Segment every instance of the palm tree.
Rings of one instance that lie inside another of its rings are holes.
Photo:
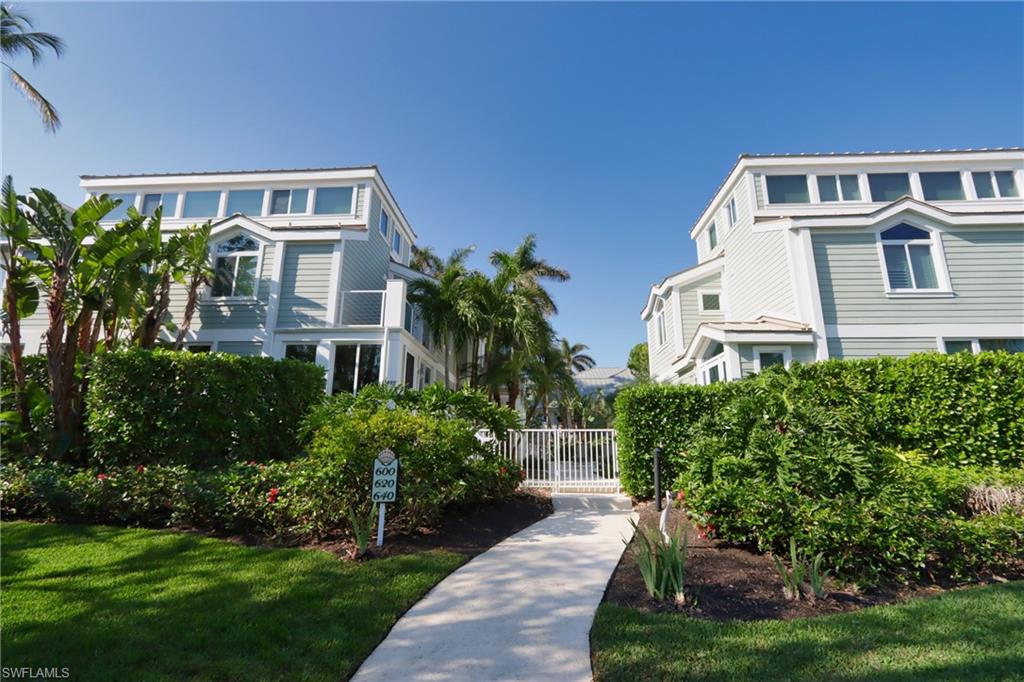
[[[530,233],[513,252],[493,251],[490,258],[491,263],[498,271],[498,276],[508,283],[513,288],[522,292],[534,300],[543,314],[547,316],[558,313],[552,298],[541,282],[545,280],[564,282],[571,277],[566,270],[551,265],[546,261],[536,257],[536,236]]]
[[[59,59],[65,49],[65,42],[57,36],[49,33],[33,31],[33,24],[28,15],[15,9],[9,3],[1,3],[0,8],[0,53],[8,59],[25,54],[31,55],[33,65],[40,62],[47,48],[52,50]],[[48,132],[55,132],[61,123],[59,116],[54,106],[26,79],[6,61],[1,62],[8,69],[13,85],[33,104],[38,108],[45,128]]]
[[[560,353],[563,362],[570,374],[577,373],[593,367],[597,364],[592,357],[584,352],[590,349],[587,345],[579,343],[572,344],[565,338],[560,339]]]
[[[209,242],[212,228],[211,221],[199,226],[193,225],[175,235],[172,239],[179,240],[182,262],[179,283],[185,284],[187,289],[187,298],[182,320],[178,326],[178,332],[174,346],[175,350],[180,350],[183,346],[198,304],[200,288],[210,284],[214,275],[209,255]]]

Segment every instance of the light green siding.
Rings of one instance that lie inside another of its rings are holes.
[[[882,356],[905,357],[913,353],[933,351],[937,350],[936,338],[932,337],[902,338],[844,338],[828,337],[827,342],[830,357],[845,359],[870,358]]]
[[[721,312],[715,313],[711,312],[701,313],[699,308],[698,291],[704,289],[721,290],[721,275],[717,273],[690,284],[676,288],[678,294],[683,336],[680,346],[681,352],[687,348],[696,331],[699,324],[704,321],[720,321],[725,318]]]
[[[862,324],[986,323],[1024,323],[1024,229],[971,229],[943,232],[942,239],[954,297],[929,299],[888,298],[885,293],[882,269],[874,233],[818,233],[811,236],[825,325]]]
[[[656,320],[658,315],[653,315],[647,325],[650,368],[652,376],[658,376],[669,372],[677,354],[677,346],[675,342],[675,320],[676,312],[671,304],[671,299],[664,299],[665,343],[659,346]]]
[[[369,233],[367,241],[358,241],[350,240],[345,242],[341,279],[341,291],[357,290],[381,290],[385,289],[390,263],[390,251],[388,243],[380,234],[379,225],[381,205],[378,195],[374,192],[371,197],[367,228]]]
[[[251,341],[229,342],[222,341],[217,344],[217,351],[236,355],[249,356],[257,356],[261,355],[262,349],[262,343],[257,341]]]
[[[327,307],[331,278],[331,268],[334,245],[330,243],[310,243],[290,242],[285,250],[284,268],[281,285],[277,328],[317,327],[329,325]]]

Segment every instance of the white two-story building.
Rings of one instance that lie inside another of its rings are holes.
[[[106,193],[124,202],[107,218],[111,225],[124,216],[130,205],[146,215],[163,206],[162,229],[169,234],[193,224],[213,221],[210,258],[217,275],[204,293],[186,340],[189,350],[295,358],[323,365],[329,391],[354,391],[367,383],[387,382],[419,387],[443,379],[443,359],[431,345],[428,330],[406,298],[407,282],[424,276],[408,267],[415,234],[376,166],[346,168],[102,176],[82,175],[81,185],[88,195]],[[23,322],[26,352],[39,352],[45,325],[45,309]],[[185,307],[185,288],[176,284],[172,292],[171,316],[179,323]]]
[[[986,150],[741,156],[689,232],[697,247],[698,263],[653,285],[641,315],[647,326],[651,375],[657,382],[708,383],[739,378],[772,364],[884,355],[901,356],[923,351],[954,352],[993,349],[1024,351],[1024,148]]]

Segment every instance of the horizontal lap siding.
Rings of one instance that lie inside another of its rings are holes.
[[[656,314],[648,324],[648,335],[650,370],[652,376],[658,376],[670,372],[672,363],[676,356],[676,346],[674,337],[675,329],[675,313],[670,300],[665,300],[664,314],[665,320],[666,341],[663,346],[658,346],[658,340],[656,320]]]
[[[262,349],[262,342],[253,341],[233,342],[226,342],[222,341],[217,344],[217,351],[244,356],[257,356],[261,355]]]
[[[680,312],[682,319],[683,338],[680,347],[681,351],[685,350],[693,337],[699,324],[704,321],[720,321],[724,319],[722,313],[701,313],[699,307],[699,289],[721,289],[721,276],[716,274],[693,283],[677,288],[679,299]]]
[[[319,327],[328,325],[327,305],[330,287],[333,244],[311,243],[290,243],[285,250],[284,270],[282,279],[277,327],[282,328]]]
[[[920,352],[937,351],[937,346],[935,337],[901,338],[843,338],[829,337],[827,341],[830,357],[845,359],[870,358],[881,356],[906,357],[913,353]]]
[[[961,230],[942,233],[942,241],[954,294],[953,298],[921,299],[892,299],[885,295],[882,266],[873,233],[822,233],[811,236],[825,324],[1004,323],[1024,323],[1024,230],[999,230]]]
[[[752,232],[752,207],[754,198],[750,196],[748,182],[740,181],[736,190],[738,221],[725,240],[725,288],[728,293],[729,307],[729,318],[733,320],[751,320],[763,315],[777,316],[786,319],[796,319],[789,264],[784,235],[781,231]],[[727,221],[727,215],[723,210],[720,220]]]
[[[341,278],[341,291],[362,290],[383,290],[386,286],[387,275],[390,263],[390,248],[388,242],[380,233],[379,225],[381,204],[375,192],[371,197],[368,224],[368,239],[364,241],[349,240],[345,242]],[[391,215],[391,225],[395,226],[395,218]]]

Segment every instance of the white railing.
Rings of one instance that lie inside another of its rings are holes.
[[[381,290],[349,290],[340,292],[339,322],[340,326],[367,326],[378,327],[384,325],[385,291]]]
[[[617,450],[617,435],[614,429],[526,429],[510,432],[505,440],[495,442],[495,449],[499,455],[519,464],[525,472],[524,486],[549,488],[556,492],[620,492]]]

